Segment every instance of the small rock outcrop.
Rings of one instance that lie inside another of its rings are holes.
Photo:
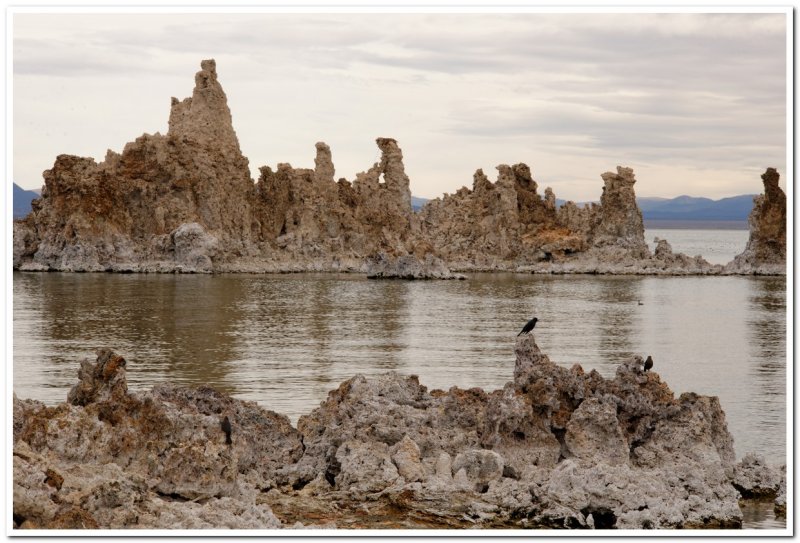
[[[786,231],[787,227],[786,200],[785,194],[779,186],[780,174],[773,168],[767,168],[766,172],[761,176],[764,186],[764,193],[754,198],[754,205],[748,220],[750,228],[750,236],[745,250],[726,266],[726,272],[731,273],[764,274],[786,274]]]
[[[773,499],[777,498],[783,481],[779,471],[769,466],[761,456],[749,452],[735,467],[733,484],[744,498],[766,498]]]
[[[69,392],[69,402],[53,407],[14,397],[14,520],[17,527],[152,528],[264,528],[314,525],[331,528],[489,527],[546,528],[670,528],[739,527],[743,517],[737,501],[745,493],[774,497],[786,484],[759,459],[747,457],[736,465],[732,441],[718,399],[689,393],[676,397],[656,372],[644,372],[640,356],[621,364],[612,380],[576,365],[568,370],[550,361],[530,335],[517,339],[514,380],[494,392],[472,389],[429,390],[414,377],[391,372],[369,380],[359,374],[338,386],[318,408],[300,419],[296,430],[285,417],[207,388],[180,388],[162,385],[141,394],[126,390],[126,360],[109,350],[98,351],[97,361],[81,364],[79,383]],[[225,416],[231,420],[233,443],[227,446],[220,422]]]
[[[422,261],[413,255],[408,255],[392,258],[384,253],[380,253],[367,260],[366,272],[369,279],[465,279],[465,275],[452,273],[439,258],[435,257],[431,254],[427,254]]]
[[[276,528],[282,526],[269,507],[257,502],[259,488],[253,481],[266,486],[278,467],[295,462],[302,454],[301,437],[289,423],[288,418],[259,408],[254,403],[235,400],[210,388],[184,389],[161,386],[140,395],[127,391],[124,358],[107,349],[99,351],[96,362],[82,363],[78,383],[70,392],[68,402],[52,408],[39,403],[14,398],[14,516],[16,525],[25,528]],[[219,424],[224,412],[233,420],[235,436],[232,446],[227,446]]]

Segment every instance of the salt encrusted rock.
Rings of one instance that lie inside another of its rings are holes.
[[[744,498],[777,498],[781,486],[784,482],[781,473],[767,465],[763,457],[754,453],[749,453],[735,466],[733,484]]]
[[[217,251],[218,241],[214,236],[208,235],[202,225],[195,223],[181,224],[170,236],[174,247],[176,267],[177,271],[190,272],[209,272],[213,270],[212,257]]]
[[[391,458],[397,468],[399,474],[408,482],[420,481],[426,478],[426,473],[421,461],[419,448],[415,442],[406,435],[403,439],[391,448]]]
[[[373,279],[465,279],[464,275],[452,273],[440,259],[428,254],[421,260],[412,255],[408,255],[392,258],[384,253],[380,253],[367,261],[367,277]]]
[[[480,489],[489,483],[495,480],[499,479],[503,476],[504,462],[503,457],[494,451],[477,449],[472,449],[458,454],[453,461],[452,468],[453,472],[457,475],[463,472],[465,476],[475,487]]]
[[[340,446],[336,452],[336,459],[339,465],[339,472],[335,477],[337,487],[361,495],[376,492],[383,490],[395,482],[400,475],[390,456],[388,444],[379,442],[365,442],[354,440],[348,440]]]
[[[726,266],[727,273],[785,274],[786,262],[786,234],[787,222],[785,193],[779,186],[779,180],[780,176],[774,168],[767,168],[766,172],[761,176],[764,186],[764,193],[754,198],[754,205],[748,220],[750,227],[750,236],[745,250]]]
[[[374,527],[388,517],[399,527],[430,526],[499,526],[624,528],[729,527],[741,524],[732,443],[718,399],[687,393],[676,398],[655,372],[643,372],[641,356],[620,365],[614,379],[555,364],[539,349],[532,334],[517,339],[514,381],[489,394],[480,389],[428,391],[416,378],[390,373],[369,380],[359,375],[341,384],[318,409],[300,418],[298,433],[284,417],[204,387],[188,389],[162,385],[139,395],[126,391],[124,359],[108,350],[100,351],[96,364],[84,363],[69,402],[52,408],[14,397],[14,514],[18,527],[276,527],[280,516],[291,526],[309,514],[321,525]],[[750,487],[764,488],[765,472],[750,458],[737,468],[738,480],[758,481]],[[224,415],[231,419],[233,445],[227,445],[219,422]]]
[[[97,353],[97,361],[93,363],[87,359],[82,362],[78,373],[79,383],[72,387],[68,394],[68,402],[73,405],[82,406],[101,401],[107,402],[111,401],[118,402],[123,401],[127,393],[126,371],[125,373],[126,362],[124,358],[114,353],[109,349],[100,349]]]
[[[629,460],[630,450],[619,424],[617,417],[617,405],[610,396],[602,398],[590,398],[581,403],[571,416],[566,428],[565,441],[566,446],[572,455],[582,460],[600,462],[610,465],[627,464]]]
[[[19,517],[41,527],[76,527],[79,522],[89,523],[85,527],[156,527],[183,528],[200,527],[263,528],[280,526],[268,507],[255,502],[258,492],[254,483],[268,487],[277,466],[295,462],[302,453],[302,441],[286,417],[263,410],[250,402],[236,401],[209,388],[189,389],[158,387],[151,392],[136,395],[127,391],[124,358],[106,349],[99,351],[96,363],[84,362],[79,373],[80,381],[69,393],[69,402],[52,408],[14,398],[15,510]],[[227,446],[219,422],[224,412],[234,421],[233,445]]]
[[[611,245],[622,247],[630,251],[631,255],[640,258],[650,255],[644,239],[644,230],[642,214],[636,203],[634,188],[635,178],[632,168],[617,166],[617,173],[606,172],[601,175],[604,185],[600,201],[598,223],[592,230],[591,244],[601,247]]]
[[[781,476],[779,488],[774,503],[774,511],[777,517],[778,516],[786,518],[786,466],[783,464],[781,471]]]

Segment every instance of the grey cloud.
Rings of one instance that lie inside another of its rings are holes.
[[[425,15],[264,15],[183,15],[175,16],[74,16],[87,24],[63,24],[61,16],[28,16],[15,20],[14,71],[20,85],[48,86],[50,77],[86,77],[86,86],[117,77],[136,77],[161,85],[178,80],[187,92],[200,58],[216,57],[243,146],[254,145],[263,124],[248,122],[254,111],[276,117],[270,121],[293,123],[295,137],[317,141],[320,130],[359,133],[348,140],[388,129],[413,141],[415,129],[424,129],[427,147],[460,147],[463,140],[502,151],[504,144],[526,139],[545,149],[576,156],[614,156],[656,163],[679,161],[695,165],[755,164],[763,158],[785,157],[785,28],[783,15]],[[424,119],[424,128],[404,125],[402,115],[384,115],[384,101],[399,112],[405,108]],[[308,118],[280,118],[289,111]],[[264,156],[250,156],[252,163],[262,163]]]

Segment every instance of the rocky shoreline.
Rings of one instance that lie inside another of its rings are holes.
[[[542,194],[527,164],[497,165],[497,180],[491,181],[481,168],[474,173],[472,186],[427,202],[418,213],[412,210],[410,184],[397,140],[377,137],[381,159],[351,180],[336,178],[331,148],[322,141],[315,144],[314,168],[295,168],[285,163],[261,167],[257,183],[250,177],[249,160],[243,156],[214,60],[203,60],[190,98],[171,100],[168,134],[145,134],[126,145],[120,154],[109,150],[103,160],[59,154],[52,168],[45,171],[42,197],[32,202],[33,211],[24,219],[13,222],[13,269],[24,271],[199,273],[260,273],[312,271],[365,273],[375,278],[454,278],[453,271],[509,271],[539,273],[666,274],[675,275],[786,274],[786,202],[777,171],[770,167],[762,177],[765,193],[757,198],[750,219],[751,234],[746,250],[725,266],[711,265],[699,256],[675,255],[664,241],[652,253],[645,242],[642,215],[636,203],[634,170],[623,166],[602,174],[601,203],[580,207],[570,201],[558,208],[554,191],[548,187]]]
[[[285,528],[554,528],[634,529],[739,528],[743,520],[740,499],[773,499],[776,514],[785,515],[785,474],[752,454],[737,462],[719,399],[686,392],[677,398],[655,371],[645,371],[639,356],[620,365],[613,380],[573,365],[569,370],[551,362],[529,335],[518,338],[513,379],[500,390],[467,389],[429,390],[415,378],[391,372],[371,379],[358,375],[344,382],[293,428],[287,417],[206,387],[183,388],[161,385],[137,394],[126,389],[127,362],[109,349],[99,351],[96,361],[85,360],[66,402],[53,407],[13,397],[13,528],[160,528],[177,529],[208,528],[270,529]],[[226,445],[223,416],[232,422],[232,445]]]

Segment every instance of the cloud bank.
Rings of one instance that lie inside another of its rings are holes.
[[[782,14],[575,14],[149,14],[14,14],[13,26],[14,181],[27,189],[41,186],[41,174],[61,152],[102,158],[109,147],[117,151],[143,132],[166,131],[170,96],[189,97],[201,58],[216,58],[220,79],[227,93],[241,147],[255,173],[259,165],[290,162],[295,166],[313,166],[314,142],[324,140],[331,146],[338,176],[351,179],[379,156],[373,140],[380,135],[399,139],[415,195],[433,197],[470,185],[475,168],[491,172],[498,163],[527,162],[541,186],[551,186],[559,197],[581,201],[599,198],[601,173],[623,164],[636,169],[638,194],[670,197],[688,193],[716,198],[760,191],[760,174],[768,166],[786,169],[786,16]]]

